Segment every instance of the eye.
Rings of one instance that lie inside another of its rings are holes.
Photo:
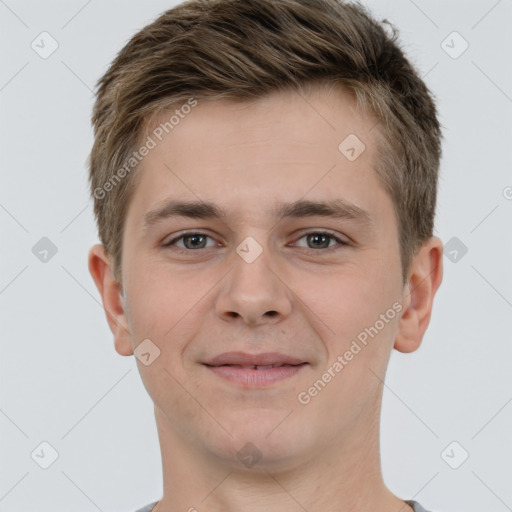
[[[348,246],[349,244],[336,236],[332,232],[324,231],[314,231],[307,233],[303,234],[298,240],[305,238],[306,240],[307,247],[301,246],[308,250],[316,251],[320,249],[333,249],[337,245]],[[335,242],[332,246],[331,242]]]
[[[217,245],[210,236],[200,232],[187,232],[179,235],[162,246],[167,247],[176,247],[178,251],[187,252],[195,250],[206,249]],[[306,239],[307,246],[298,246],[310,251],[317,251],[320,249],[328,249],[329,251],[335,249],[337,245],[348,246],[348,242],[342,240],[333,233],[328,231],[312,231],[304,234],[297,240]],[[212,240],[213,244],[206,245],[208,239]]]
[[[207,235],[202,233],[196,232],[188,232],[190,233],[185,233],[173,239],[164,245],[164,247],[176,246],[179,250],[189,250],[202,249],[207,248],[205,244],[206,239],[211,238]],[[183,240],[183,245],[181,246],[177,244]],[[217,245],[214,242],[213,246]]]

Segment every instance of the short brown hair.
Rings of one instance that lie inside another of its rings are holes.
[[[121,283],[122,236],[127,208],[134,189],[135,172],[126,171],[126,164],[140,140],[149,118],[191,98],[227,98],[243,100],[257,99],[274,91],[292,89],[298,90],[315,83],[339,86],[354,96],[364,112],[376,120],[381,140],[378,158],[374,166],[380,182],[393,201],[397,221],[403,278],[406,283],[411,259],[423,243],[433,235],[442,136],[432,95],[397,43],[397,30],[386,20],[377,23],[363,5],[336,0],[189,0],[167,11],[132,37],[97,83],[97,94],[92,117],[95,140],[89,159],[89,178],[100,239],[111,259],[115,278]],[[125,173],[115,175],[125,165]]]

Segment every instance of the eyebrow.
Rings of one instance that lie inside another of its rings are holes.
[[[328,201],[321,201],[299,200],[294,202],[278,204],[271,213],[278,220],[289,218],[302,218],[316,216],[350,220],[361,224],[373,225],[374,221],[369,213],[356,205],[340,198]],[[204,201],[186,201],[173,199],[167,201],[161,206],[145,214],[143,224],[145,229],[166,219],[178,217],[183,217],[197,219],[226,219],[228,215],[227,211],[215,203]]]

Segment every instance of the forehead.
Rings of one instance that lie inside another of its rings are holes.
[[[185,101],[158,115],[147,126],[144,136],[152,139],[154,146],[142,160],[137,170],[137,182],[130,210],[136,210],[139,218],[168,198],[207,199],[223,204],[226,210],[242,215],[250,208],[254,217],[255,212],[270,211],[279,198],[284,202],[293,202],[301,198],[335,200],[341,198],[363,207],[378,207],[385,199],[373,167],[377,154],[375,121],[360,110],[353,97],[339,90],[311,89],[307,94],[295,91],[281,91],[252,101],[216,100],[209,99],[203,100]]]
[[[184,99],[162,112],[147,119],[144,128],[144,138],[150,133],[160,147],[162,142],[178,146],[185,138],[191,143],[190,136],[200,140],[205,151],[192,156],[199,159],[207,151],[220,142],[224,147],[237,151],[240,143],[256,145],[260,143],[269,144],[273,142],[277,145],[285,141],[300,147],[305,144],[319,148],[319,138],[324,139],[324,148],[328,144],[337,151],[340,140],[350,133],[357,135],[371,146],[377,133],[375,120],[358,106],[354,96],[343,89],[325,85],[309,86],[304,92],[292,89],[273,92],[264,96],[252,99],[232,99],[192,98]]]

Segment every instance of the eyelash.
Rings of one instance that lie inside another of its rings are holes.
[[[301,234],[297,241],[309,235],[324,235],[336,241],[339,246],[349,246],[349,243],[337,237],[333,232],[327,231],[309,231]],[[176,244],[179,240],[196,235],[212,238],[210,236],[204,233],[193,231],[189,232],[185,232],[171,240],[162,246],[168,248],[169,248]],[[306,252],[318,254],[320,252],[330,252],[339,248],[339,247],[334,246],[332,247],[328,247],[323,249],[303,248]],[[207,249],[209,248],[193,249],[182,248],[175,246],[175,250],[182,253],[198,252]]]

